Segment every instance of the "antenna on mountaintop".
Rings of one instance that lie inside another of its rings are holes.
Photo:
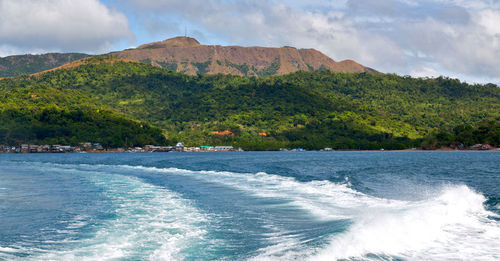
[[[185,26],[185,37],[187,37],[187,26]]]

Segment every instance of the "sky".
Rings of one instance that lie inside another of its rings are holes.
[[[0,0],[0,57],[29,53],[64,52],[106,53],[187,34],[205,44],[278,47],[283,46],[293,46],[299,48],[315,48],[337,61],[351,59],[382,72],[419,77],[436,77],[441,75],[473,83],[500,83],[500,0],[243,0],[17,0]]]

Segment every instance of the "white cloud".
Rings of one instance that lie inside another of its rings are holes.
[[[309,1],[305,3],[293,0],[254,0],[240,1],[218,0],[201,1],[187,0],[127,0],[129,4],[139,9],[138,14],[150,12],[166,16],[174,15],[195,25],[203,32],[235,44],[276,46],[289,45],[304,48],[310,47],[318,49],[337,60],[352,59],[381,71],[432,77],[439,74],[452,75],[460,75],[466,78],[500,79],[500,28],[500,1],[482,0],[391,0],[375,1],[369,0]]]
[[[486,9],[488,10],[483,10],[479,12],[479,16],[478,23],[485,28],[486,32],[490,34],[491,35],[500,35],[500,10],[494,10]]]
[[[122,14],[107,7],[97,0],[0,0],[0,45],[4,53],[9,50],[19,50],[24,52],[47,51],[81,51],[96,53],[109,50],[113,44],[125,39],[134,38],[129,30],[128,19]]]
[[[219,39],[224,39],[231,44],[250,45],[277,46],[289,45],[301,48],[316,48],[337,60],[354,59],[370,66],[377,67],[391,68],[390,65],[405,66],[405,62],[401,57],[402,50],[385,36],[361,30],[357,26],[356,21],[343,12],[337,11],[328,11],[316,9],[308,10],[292,7],[300,4],[295,2],[291,6],[289,3],[266,0],[238,1],[213,0],[204,2],[189,0],[163,0],[158,1],[146,0],[127,0],[140,13],[148,14],[152,12],[157,15],[162,14],[166,16],[179,16]],[[323,1],[321,5],[333,6],[333,2]],[[321,3],[317,2],[308,2],[308,6]],[[149,15],[145,15],[144,22]],[[380,59],[381,55],[385,59]]]
[[[494,0],[322,0],[301,1],[295,0],[247,0],[243,1],[225,0],[107,0],[108,4],[127,13],[134,23],[135,32],[143,38],[148,34],[154,39],[184,34],[184,26],[188,27],[188,33],[205,43],[274,46],[292,45],[301,48],[315,48],[337,60],[352,59],[383,72],[423,76],[460,75],[462,79],[480,79],[500,81],[500,1]],[[0,55],[20,50],[53,50],[98,52],[107,50],[118,41],[132,38],[127,19],[124,15],[107,7],[97,0],[0,0]]]
[[[434,66],[427,66],[423,65],[425,66],[419,66],[418,68],[414,68],[411,72],[410,75],[414,77],[432,77],[432,78],[440,76],[440,74],[432,67]]]

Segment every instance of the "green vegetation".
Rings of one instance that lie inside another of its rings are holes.
[[[206,74],[209,70],[209,65],[211,64],[211,60],[208,60],[208,61],[200,63],[198,62],[192,62],[191,64],[195,66],[198,70],[198,74]]]
[[[440,130],[437,134],[427,137],[423,143],[423,147],[432,149],[441,147],[462,148],[466,148],[478,144],[488,144],[496,147],[500,145],[500,119],[495,120],[480,122],[476,127],[469,125],[460,125],[455,127],[451,130]]]
[[[242,64],[240,65],[229,62],[231,61],[226,60],[225,62],[226,66],[229,66],[234,68],[241,72],[243,75],[247,76],[250,69],[248,65],[246,64]]]
[[[86,54],[74,53],[58,54],[60,53],[48,53],[50,54],[36,55],[24,55],[12,56],[1,58],[0,56],[0,77],[11,77],[18,76],[24,74],[28,74],[35,73],[51,69],[73,61],[81,59],[90,56]]]
[[[494,85],[468,85],[457,80],[444,78],[430,79],[418,79],[393,75],[360,73],[300,72],[287,75],[261,78],[223,75],[207,75],[189,76],[140,63],[119,61],[107,62],[108,57],[92,57],[82,65],[75,68],[48,72],[36,77],[22,77],[0,80],[0,111],[28,109],[32,111],[51,106],[70,114],[75,110],[90,114],[90,118],[98,122],[104,121],[92,113],[96,108],[122,120],[131,126],[129,133],[138,130],[133,126],[137,119],[164,130],[170,144],[180,140],[187,145],[229,145],[255,150],[278,149],[282,147],[302,147],[310,150],[328,147],[347,149],[400,149],[420,146],[424,138],[443,130],[451,130],[461,125],[477,126],[486,120],[494,121],[500,117],[500,88]],[[147,127],[149,140],[162,144],[158,137],[159,129]],[[11,131],[21,124],[1,118],[0,123],[8,122]],[[235,135],[219,136],[211,132],[229,130]],[[128,144],[132,142],[129,136],[120,135],[116,139]],[[26,142],[39,139],[35,134],[25,134]],[[63,137],[78,137],[74,132]],[[55,122],[47,122],[50,126],[58,127]],[[103,137],[108,136],[99,132],[95,137]],[[260,136],[263,131],[268,136]],[[35,132],[27,127],[29,133]]]
[[[259,77],[265,77],[277,74],[277,73],[280,68],[280,63],[279,61],[275,61],[268,67],[264,69],[259,71],[254,68],[254,67],[252,68],[256,73]]]
[[[89,141],[101,143],[104,147],[111,148],[141,146],[148,144],[159,144],[164,145],[167,143],[162,133],[161,129],[152,127],[146,124],[141,124],[110,112],[90,109],[80,109],[68,110],[49,106],[41,109],[16,109],[12,108],[0,111],[0,121],[2,125],[0,128],[0,144],[15,145],[25,143],[50,144],[64,144],[77,145],[81,142]]]
[[[177,71],[178,65],[177,63],[163,62],[157,62],[161,67],[171,71]]]

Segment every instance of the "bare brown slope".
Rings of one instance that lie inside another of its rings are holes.
[[[221,73],[226,74],[256,76],[281,75],[290,73],[300,70],[306,71],[329,70],[336,72],[376,72],[375,70],[365,67],[351,60],[337,62],[318,51],[313,49],[298,49],[290,47],[276,48],[205,45],[201,45],[197,40],[187,37],[177,37],[160,42],[142,45],[135,49],[131,49],[111,54],[121,58],[144,62],[171,70],[193,75],[198,74],[214,74]]]

